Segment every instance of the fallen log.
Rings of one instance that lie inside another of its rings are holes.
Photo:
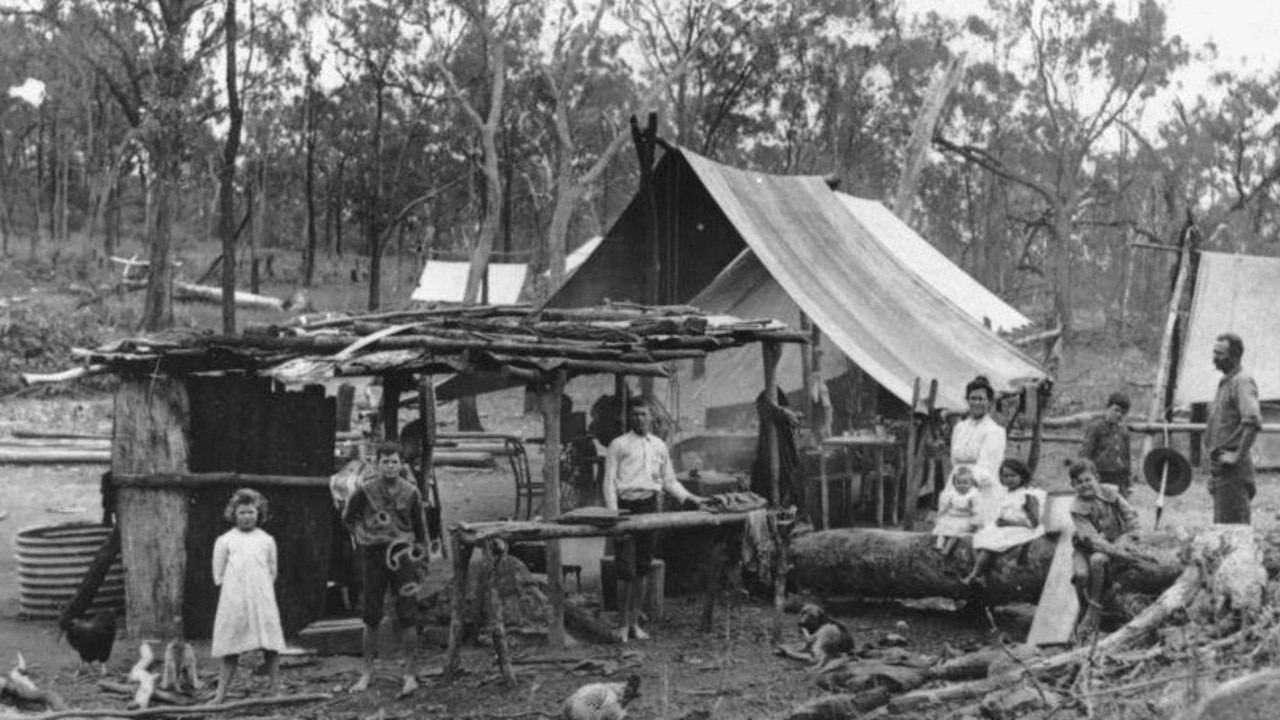
[[[972,599],[974,590],[960,581],[970,569],[970,553],[960,549],[945,558],[932,547],[934,538],[929,533],[863,528],[845,528],[810,533],[794,538],[791,548],[791,580],[799,587],[823,596],[850,596],[899,599],[933,597]],[[1134,553],[1115,557],[1113,567],[1116,584],[1125,591],[1156,595],[1171,585],[1184,568],[1175,555],[1186,540],[1166,530],[1139,535]],[[990,573],[984,599],[991,603],[1037,602],[1055,552],[1055,538],[1045,536],[1027,545],[1025,561],[1017,548],[999,557]]]
[[[174,283],[174,290],[173,294],[175,299],[217,304],[223,301],[223,293],[221,288],[191,284],[186,282],[178,281]],[[237,307],[284,311],[284,299],[240,291],[236,291],[233,296]]]

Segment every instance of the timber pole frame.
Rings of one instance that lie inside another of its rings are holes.
[[[552,372],[548,383],[539,388],[541,408],[544,426],[543,469],[544,497],[543,516],[553,521],[559,518],[561,505],[560,464],[562,445],[561,430],[562,424],[563,398],[567,374],[561,369]],[[551,598],[552,618],[549,636],[549,642],[552,648],[563,648],[565,644],[564,621],[564,599],[560,540],[549,540],[546,545],[548,589]]]
[[[1174,345],[1186,288],[1190,280],[1193,253],[1196,252],[1195,239],[1198,234],[1189,215],[1180,235],[1178,249],[1178,268],[1169,304],[1161,341],[1156,379],[1152,389],[1147,419],[1148,424],[1168,422],[1166,402],[1171,395],[1173,370],[1171,366],[1175,350]],[[1145,435],[1142,445],[1142,458],[1150,453],[1154,446],[1154,435]]]

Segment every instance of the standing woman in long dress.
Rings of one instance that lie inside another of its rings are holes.
[[[969,467],[978,492],[977,513],[980,523],[984,525],[994,520],[1006,494],[1006,489],[1000,482],[999,473],[1006,449],[1006,430],[994,421],[990,415],[994,400],[994,389],[986,377],[979,375],[966,386],[966,399],[969,410],[967,415],[955,425],[952,433],[950,451],[952,470],[948,485],[960,467]]]

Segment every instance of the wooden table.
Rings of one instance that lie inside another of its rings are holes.
[[[537,541],[589,537],[614,537],[639,532],[674,529],[696,529],[743,528],[751,513],[714,513],[702,511],[680,511],[646,514],[626,519],[611,525],[565,524],[546,521],[502,521],[454,524],[449,527],[453,567],[451,611],[446,672],[453,678],[459,667],[463,624],[462,609],[467,588],[470,559],[476,546],[480,546],[491,561],[495,559],[493,541]],[[777,554],[774,560],[775,576],[774,580],[775,632],[780,634],[783,602],[785,598],[786,540],[773,511],[769,511],[771,515],[769,524]],[[486,601],[489,608],[494,609],[494,650],[504,677],[514,680],[509,657],[497,594],[498,583],[491,581],[488,585],[490,597]],[[724,554],[718,546],[704,588],[702,625],[704,630],[710,630],[719,577],[723,568]],[[563,637],[564,600],[558,583],[549,583],[552,612],[552,636]]]
[[[830,529],[830,518],[829,481],[824,450],[828,448],[848,450],[853,449],[867,449],[873,454],[876,477],[876,525],[881,528],[884,524],[884,499],[885,457],[886,451],[892,451],[905,457],[905,446],[891,436],[857,435],[835,436],[823,440],[819,448],[819,465],[820,499],[822,529]],[[897,524],[897,510],[896,502],[890,523]],[[848,508],[848,493],[845,493],[846,511]]]

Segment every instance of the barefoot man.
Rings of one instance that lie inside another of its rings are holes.
[[[362,674],[349,690],[356,694],[368,689],[378,654],[378,629],[384,618],[384,596],[389,588],[396,598],[396,616],[404,652],[403,683],[399,698],[411,695],[419,686],[416,676],[418,638],[417,628],[411,624],[413,598],[401,594],[401,580],[387,565],[387,550],[392,543],[411,541],[421,545],[427,542],[422,503],[418,488],[402,476],[403,467],[400,445],[393,441],[381,443],[377,450],[377,475],[357,488],[348,500],[343,516],[343,523],[351,528],[363,562],[363,644],[364,666]]]
[[[651,434],[651,410],[642,398],[630,402],[628,417],[629,431],[617,437],[608,447],[603,485],[604,502],[607,508],[627,510],[632,514],[659,512],[661,493],[665,491],[681,502],[692,502],[701,506],[704,499],[689,492],[677,481],[667,447],[663,440]],[[617,575],[619,579],[619,626],[616,632],[620,641],[649,639],[639,623],[639,613],[647,588],[654,547],[652,533],[636,533],[617,538],[615,545]]]

